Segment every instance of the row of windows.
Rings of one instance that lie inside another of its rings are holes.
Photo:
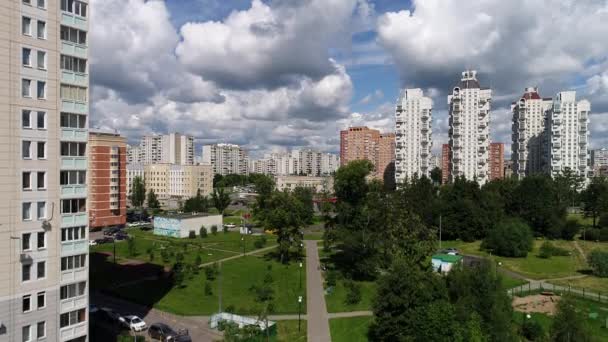
[[[26,171],[22,173],[22,189],[25,191],[30,191],[33,189],[33,185],[32,178],[35,173],[36,176],[36,186],[37,190],[46,190],[46,172],[40,171],[36,172]]]
[[[61,259],[61,271],[72,270],[82,268],[86,266],[86,254],[81,254],[83,255],[78,255],[63,257]]]
[[[30,48],[25,48],[25,46],[22,50],[22,65],[26,67],[34,67],[34,64],[32,60],[34,51]],[[47,54],[45,51],[37,50],[35,54],[36,56],[36,66],[38,69],[47,70]]]
[[[75,43],[75,44],[86,45],[87,41],[87,32],[73,28],[61,25],[60,30],[60,39],[64,41]]]
[[[60,95],[61,99],[74,101],[81,102],[87,102],[87,88],[69,85],[61,84],[60,91]]]
[[[25,313],[29,312],[33,310],[32,300],[32,296],[30,295],[24,295],[22,298],[22,312]],[[38,292],[36,297],[37,297],[36,309],[40,310],[46,307],[46,293],[44,292]]]
[[[36,329],[35,334],[35,336],[33,332],[34,326],[30,325],[23,326],[22,329],[22,341],[24,342],[28,342],[33,341],[34,335],[36,339],[42,339],[46,337],[46,323],[45,321],[41,321],[36,324],[35,329]]]
[[[22,246],[22,251],[31,251],[32,249],[32,239],[35,234],[36,238],[36,243],[37,249],[45,249],[46,247],[47,242],[46,237],[46,232],[39,232],[35,233],[26,233],[22,234],[21,240]]]
[[[61,127],[70,128],[86,128],[87,116],[85,115],[67,113],[61,113],[60,119],[60,123]]]
[[[67,285],[61,286],[60,291],[60,299],[63,300],[75,297],[84,295],[86,290],[86,282],[85,281],[81,282]]]
[[[60,328],[62,328],[77,324],[85,321],[86,319],[86,310],[84,309],[80,309],[68,313],[64,313],[60,315]]]
[[[27,17],[23,16],[25,17],[22,17],[22,33],[23,35],[32,36],[32,22],[33,22],[32,18]],[[45,21],[37,20],[36,31],[36,37],[39,39],[45,39],[47,38],[46,34],[46,23]]]
[[[47,126],[46,112],[42,111],[35,111],[24,109],[22,112],[22,119],[21,117],[22,124],[22,128],[27,129],[31,129],[35,128],[44,130]],[[33,124],[35,120],[35,125]]]
[[[38,80],[34,82],[33,80],[24,78],[22,81],[22,96],[28,98],[32,98],[33,96],[32,91],[32,87],[35,82],[36,85],[36,95],[37,99],[46,99],[46,81]]]
[[[86,150],[86,143],[68,142],[61,142],[60,147],[60,155],[63,156],[85,156]]]
[[[46,142],[42,141],[33,142],[33,141],[24,140],[22,143],[22,159],[34,159],[34,155],[33,150],[35,144],[36,147],[36,159],[46,159],[47,155]]]
[[[46,9],[46,0],[35,0],[36,4],[37,7],[42,9]],[[23,3],[28,5],[32,5],[32,0],[22,0]]]
[[[76,0],[61,0],[60,8],[63,11],[83,17],[87,17],[87,4],[83,2]]]
[[[69,56],[61,55],[60,62],[61,69],[67,70],[80,73],[86,73],[86,65],[87,63],[85,59]]]
[[[82,226],[80,227],[76,227],[62,228],[61,235],[61,241],[64,242],[83,240],[86,239],[86,227]]]
[[[33,264],[31,263],[26,263],[22,264],[22,281],[24,282],[32,280],[32,268]],[[46,276],[46,261],[36,262],[36,279],[41,280],[39,279],[44,279]]]
[[[42,201],[37,202],[22,202],[22,221],[31,221],[35,219],[35,218],[40,221],[47,218],[46,202]],[[36,204],[36,218],[34,215],[33,208]]]
[[[65,199],[61,200],[61,206],[60,210],[61,214],[67,214],[82,213],[86,212],[86,199],[80,198],[82,199]]]
[[[60,185],[85,185],[86,183],[86,171],[61,171],[60,174]]]

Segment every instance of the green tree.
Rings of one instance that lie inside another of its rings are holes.
[[[195,197],[190,198],[186,200],[183,207],[183,211],[188,213],[197,212],[201,213],[207,211],[208,207],[208,197],[202,196],[199,188]]]
[[[430,177],[434,184],[437,185],[442,184],[442,170],[438,167],[436,167],[432,169],[430,173]]]
[[[173,272],[173,280],[175,285],[180,288],[183,287],[184,283],[185,277],[184,265],[180,262],[176,262],[173,266],[172,270]]]
[[[133,182],[131,188],[131,193],[130,197],[131,203],[134,207],[140,207],[143,205],[145,198],[145,187],[143,179],[139,176],[135,176],[137,177],[134,177]]]
[[[508,257],[526,257],[527,253],[532,250],[533,242],[533,235],[528,225],[524,222],[518,219],[506,219],[498,224],[489,232],[487,237],[482,241],[482,248],[491,250],[496,255]]]
[[[543,175],[533,175],[524,178],[519,184],[514,194],[515,203],[513,216],[522,218],[527,222],[537,235],[553,238],[559,238],[561,235],[560,227],[566,216],[566,201],[560,200],[554,182],[549,176]]]
[[[230,198],[229,194],[224,191],[224,188],[215,188],[212,194],[212,200],[215,208],[223,215],[225,210],[229,206],[231,201]]]
[[[134,237],[131,237],[127,239],[127,247],[129,256],[132,257],[137,255],[137,251],[136,242]]]
[[[570,168],[566,167],[563,171],[554,178],[554,186],[556,193],[558,205],[566,207],[578,205],[579,195],[579,191],[582,190],[584,182],[584,177],[579,175]]]
[[[293,194],[297,200],[301,203],[299,216],[300,215],[305,224],[312,224],[314,216],[313,197],[313,189],[298,186],[293,190]]]
[[[217,225],[212,225],[211,229],[211,233],[214,235],[217,235],[218,231],[218,229]]]
[[[594,177],[586,189],[582,192],[581,197],[583,204],[583,208],[584,212],[587,217],[592,217],[594,229],[597,225],[597,219],[604,213],[608,212],[608,180],[604,177]]]
[[[596,276],[603,277],[608,277],[608,252],[603,251],[596,249],[589,254],[588,259],[588,263],[591,268]]]
[[[258,219],[266,229],[274,230],[277,236],[278,247],[281,262],[287,262],[290,256],[290,249],[295,246],[296,248],[301,242],[301,238],[300,229],[304,223],[303,218],[297,214],[301,212],[301,204],[290,192],[284,192],[274,191],[265,202],[266,210],[258,210],[256,215]]]
[[[577,312],[576,305],[573,299],[565,295],[558,303],[557,310],[550,330],[551,340],[557,342],[583,342],[592,341],[592,336],[582,313]]]
[[[225,187],[223,176],[220,174],[215,174],[213,178],[213,188],[224,187]]]
[[[149,208],[154,209],[158,209],[160,208],[160,204],[155,193],[154,193],[153,189],[150,189],[147,196],[147,204]]]

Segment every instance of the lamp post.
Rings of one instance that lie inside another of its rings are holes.
[[[299,264],[299,287],[301,291],[302,288],[302,281],[301,276],[303,264],[301,261]]]
[[[242,241],[243,249],[243,257],[245,254],[245,238],[246,237],[242,236],[241,241]]]
[[[299,296],[298,299],[298,307],[299,305],[298,312],[298,330],[300,333],[301,329],[301,312],[302,296]]]

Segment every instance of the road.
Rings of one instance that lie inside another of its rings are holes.
[[[179,329],[187,329],[193,341],[211,342],[223,339],[221,333],[208,327],[208,320],[197,319],[193,319],[189,317],[179,316],[153,309],[148,308],[137,304],[101,294],[96,293],[91,296],[91,302],[99,307],[109,307],[122,314],[133,314],[138,316],[144,320],[148,325],[159,322],[166,323],[176,330]]]
[[[307,260],[306,264],[307,280],[307,333],[309,342],[331,342],[331,337],[330,332],[323,285],[323,281],[320,269],[320,262],[318,252],[317,241],[306,240],[305,242],[306,246],[306,256]]]

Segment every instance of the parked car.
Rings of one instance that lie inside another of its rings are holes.
[[[120,228],[114,227],[110,228],[107,228],[103,230],[103,234],[106,236],[110,236],[115,234],[120,231]]]
[[[454,248],[448,248],[444,250],[444,253],[450,255],[459,255],[459,253],[458,249]]]
[[[93,246],[97,245],[97,244],[96,240],[90,240],[89,242],[89,246]]]
[[[129,315],[121,317],[120,316],[119,320],[123,326],[124,326],[131,330],[136,332],[143,331],[145,330],[147,326],[145,322],[140,318],[138,316],[132,315]]]
[[[124,240],[129,238],[129,235],[123,232],[119,232],[114,235],[114,239],[119,241]]]
[[[94,240],[96,244],[101,244],[110,243],[114,241],[115,240],[111,237],[105,237],[103,238],[102,238]]]
[[[107,321],[112,323],[116,323],[120,322],[121,316],[119,313],[114,311],[113,309],[105,307],[102,307],[99,311],[100,316]]]
[[[182,342],[191,342],[192,340],[189,335],[187,330],[177,332],[170,327],[166,324],[162,323],[154,323],[149,327],[148,331],[148,335],[153,339],[159,340],[165,342],[169,341]]]

